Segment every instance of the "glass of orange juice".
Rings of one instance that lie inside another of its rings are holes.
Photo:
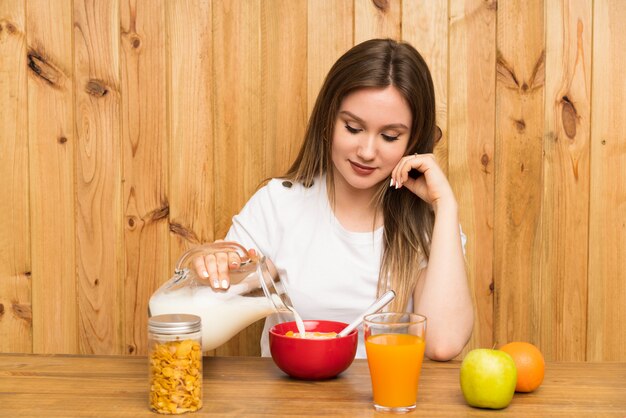
[[[416,313],[384,313],[372,314],[364,317],[364,334],[367,357],[372,383],[374,406],[377,411],[386,412],[404,413],[412,411],[416,406],[419,379],[423,360],[425,345],[426,317]]]

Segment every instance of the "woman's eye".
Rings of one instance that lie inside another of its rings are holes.
[[[384,139],[389,142],[390,142],[394,141],[398,139],[400,135],[392,136],[385,134],[381,134]]]
[[[361,131],[362,131],[362,129],[356,128],[353,127],[348,124],[346,124],[345,127],[350,133],[355,134]]]

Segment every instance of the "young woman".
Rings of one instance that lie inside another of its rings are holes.
[[[272,266],[285,284],[295,308],[304,319],[323,319],[351,322],[385,291],[392,288],[397,295],[388,310],[414,311],[428,317],[426,354],[430,359],[447,360],[456,356],[469,340],[473,324],[473,308],[465,270],[462,239],[455,196],[445,176],[432,155],[435,129],[435,98],[430,72],[422,57],[411,45],[387,39],[376,39],[364,42],[347,51],[332,67],[324,82],[311,115],[302,147],[294,163],[282,178],[272,179],[255,194],[235,218],[225,240],[238,242],[247,248],[257,249],[271,260]],[[236,253],[222,253],[196,259],[195,270],[216,288],[228,288],[228,269],[239,266]],[[268,355],[267,330],[277,319],[268,317],[261,342],[263,355]],[[361,337],[357,357],[366,356]]]

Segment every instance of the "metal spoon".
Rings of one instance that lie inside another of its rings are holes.
[[[349,334],[353,330],[361,324],[365,316],[376,312],[381,309],[389,303],[394,299],[396,295],[393,290],[390,290],[385,293],[366,309],[363,313],[347,326],[343,330],[337,334],[337,337],[343,337]]]

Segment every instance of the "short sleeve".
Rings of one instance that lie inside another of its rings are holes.
[[[260,189],[253,195],[240,212],[232,218],[232,224],[224,240],[237,242],[242,245],[247,249],[255,249],[259,251],[264,255],[271,256],[271,244],[274,238],[277,233],[276,228],[274,205],[267,185]]]

